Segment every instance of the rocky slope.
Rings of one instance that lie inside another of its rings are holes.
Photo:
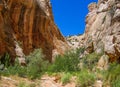
[[[32,51],[35,49],[40,48],[42,48],[43,52],[46,56],[46,58],[50,61],[52,61],[52,56],[54,56],[56,51],[57,54],[62,54],[67,48],[68,50],[68,46],[64,38],[61,34],[54,22],[51,6],[49,0],[0,0],[0,55],[3,56],[4,56],[5,53],[9,53],[12,59],[10,60],[13,62],[16,56],[16,51],[15,48],[20,47],[21,47],[20,53],[23,54],[27,55]],[[20,58],[24,56],[18,53],[17,56],[21,57]],[[18,45],[19,43],[19,47]],[[19,51],[18,49],[17,51]]]
[[[74,36],[70,36],[66,37],[66,39],[68,43],[68,45],[72,48],[70,49],[74,49],[84,46],[83,43],[84,45],[84,35],[72,35]]]

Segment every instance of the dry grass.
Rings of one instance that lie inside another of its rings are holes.
[[[30,87],[33,86],[31,87],[36,87],[38,86],[37,85],[41,85],[39,84],[40,82],[41,81],[37,79],[35,80],[34,81],[27,78],[22,78],[18,76],[14,76],[4,77],[2,75],[0,82],[0,87],[20,87],[18,86],[22,83],[26,84]],[[41,87],[39,86],[37,87]]]

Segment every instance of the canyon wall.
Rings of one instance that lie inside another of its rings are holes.
[[[51,5],[49,0],[0,0],[0,55],[3,56],[4,56],[5,53],[9,53],[11,57],[11,62],[13,62],[16,56],[16,41],[18,46],[19,43],[19,46],[23,51],[24,54],[27,55],[35,49],[40,48],[42,48],[42,50],[46,57],[51,63],[52,59],[52,58],[55,54],[55,51],[57,54],[61,54],[64,53],[65,50],[69,48],[66,42],[66,41],[55,24],[54,21]]]
[[[110,60],[111,62],[117,60],[120,62],[120,1],[118,0],[99,0],[97,5],[96,3],[92,3],[88,6],[89,8],[89,12],[86,18],[86,26],[85,35],[84,39],[85,39],[84,43],[86,48],[89,53],[93,52],[94,51],[98,53],[102,52],[103,50],[110,58]]]

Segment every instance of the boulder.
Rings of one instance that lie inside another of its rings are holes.
[[[109,57],[107,55],[103,55],[103,57],[102,55],[98,62],[97,67],[98,69],[103,70],[107,70],[108,69],[109,61]]]

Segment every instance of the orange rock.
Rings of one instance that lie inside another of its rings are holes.
[[[3,54],[7,52],[12,56],[12,57],[14,61],[15,55],[15,45],[14,40],[18,41],[22,43],[23,52],[27,55],[32,51],[35,49],[40,48],[42,48],[43,52],[46,56],[46,57],[50,62],[52,59],[52,50],[57,49],[57,50],[60,54],[63,53],[64,49],[68,49],[68,46],[64,38],[55,24],[53,19],[52,10],[48,0],[48,3],[47,1],[41,2],[43,1],[33,0],[8,0],[7,2],[3,0],[5,4],[2,5],[2,8],[0,5],[0,32],[0,54]],[[63,48],[58,47],[60,46],[56,46],[56,42],[58,43],[57,45],[61,44],[62,42],[62,46]]]

